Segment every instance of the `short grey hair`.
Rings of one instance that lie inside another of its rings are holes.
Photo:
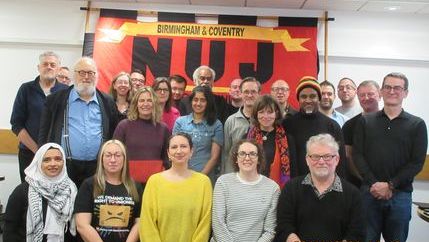
[[[193,78],[194,84],[198,86],[199,84],[199,74],[201,70],[206,69],[210,71],[212,75],[213,80],[215,80],[215,76],[216,74],[214,70],[208,66],[204,65],[200,66],[195,70],[193,74]]]
[[[358,89],[365,86],[374,86],[378,91],[380,90],[380,86],[379,85],[376,81],[372,80],[366,80],[362,82],[361,82],[357,88]]]
[[[43,59],[47,57],[52,56],[56,58],[59,65],[61,65],[61,59],[59,55],[52,51],[47,51],[43,52],[43,53],[39,55],[39,62],[42,63]]]
[[[335,153],[338,154],[339,148],[339,146],[335,139],[332,135],[325,133],[324,134],[320,134],[310,137],[306,144],[306,153],[308,154],[311,146],[318,144],[318,145],[327,146],[335,150]]]

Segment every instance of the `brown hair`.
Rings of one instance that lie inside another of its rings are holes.
[[[129,120],[135,120],[139,119],[139,114],[137,105],[138,101],[139,98],[141,94],[147,92],[151,95],[153,102],[152,114],[152,118],[151,119],[154,125],[161,122],[162,112],[157,96],[151,87],[142,87],[137,90],[131,101],[127,117],[128,117]]]
[[[283,118],[283,112],[278,103],[274,98],[270,95],[265,94],[265,95],[258,97],[253,106],[251,116],[251,120],[254,125],[258,127],[260,126],[260,124],[258,120],[258,112],[266,108],[270,109],[276,113],[276,117],[274,122],[274,126],[279,125],[281,125]]]
[[[231,149],[230,154],[230,162],[232,162],[232,165],[234,169],[234,171],[238,172],[239,171],[238,160],[238,151],[241,145],[245,143],[249,143],[257,147],[258,159],[257,169],[258,173],[261,173],[265,168],[265,154],[263,149],[262,146],[252,139],[248,140],[249,139],[242,139],[235,143]]]

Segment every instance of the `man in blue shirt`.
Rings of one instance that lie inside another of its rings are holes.
[[[98,78],[97,68],[94,60],[88,57],[83,57],[76,62],[73,71],[73,76],[74,86],[50,96],[47,100],[44,111],[42,115],[39,137],[39,144],[41,145],[47,142],[55,142],[61,144],[66,152],[68,175],[76,184],[78,188],[85,178],[92,176],[95,172],[97,155],[100,147],[103,142],[110,139],[118,122],[118,114],[115,103],[111,97],[97,90],[96,86]]]
[[[14,103],[10,122],[12,126],[12,130],[17,136],[20,143],[18,157],[21,182],[23,182],[25,177],[24,170],[31,162],[38,148],[37,141],[40,123],[40,118],[45,100],[48,95],[59,90],[68,88],[67,86],[56,81],[56,77],[60,66],[60,57],[55,53],[50,51],[46,51],[39,56],[38,70],[39,74],[34,80],[22,84],[17,93]]]

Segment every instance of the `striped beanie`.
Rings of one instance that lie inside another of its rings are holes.
[[[321,89],[320,85],[315,77],[309,76],[305,76],[303,77],[302,77],[297,86],[296,91],[297,96],[297,100],[299,100],[299,96],[301,91],[305,88],[313,88],[317,93],[320,101],[321,99]]]

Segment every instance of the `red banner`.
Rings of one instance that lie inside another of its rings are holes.
[[[273,28],[239,25],[216,25],[185,23],[169,23],[165,22],[145,23],[133,20],[100,16],[95,33],[93,57],[98,65],[99,77],[98,89],[105,91],[109,88],[111,78],[121,71],[129,72],[134,68],[143,70],[150,86],[155,77],[177,74],[184,76],[188,81],[188,85],[192,88],[192,73],[199,65],[207,65],[213,68],[216,73],[214,92],[223,93],[228,91],[229,84],[233,79],[254,76],[263,84],[263,93],[268,93],[272,82],[279,79],[287,80],[291,88],[291,102],[296,105],[295,94],[295,87],[300,78],[304,76],[317,76],[317,26],[284,26]]]

